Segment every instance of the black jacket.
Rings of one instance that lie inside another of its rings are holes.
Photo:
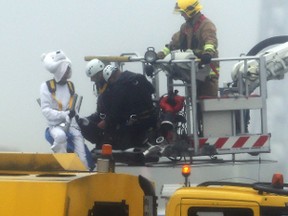
[[[153,104],[152,95],[155,90],[152,84],[148,81],[144,75],[127,71],[125,71],[120,74],[120,76],[116,82],[112,84],[109,84],[108,88],[105,91],[102,96],[103,101],[106,111],[106,124],[107,128],[114,129],[118,125],[122,125],[126,123],[129,118],[132,114],[141,115],[142,113],[153,109]]]

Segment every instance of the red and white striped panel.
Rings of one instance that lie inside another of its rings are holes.
[[[224,149],[243,148],[247,148],[252,149],[265,147],[269,147],[270,135],[246,135],[244,136],[223,137],[199,138],[199,144],[200,148],[206,143],[210,145],[214,145],[216,149]]]

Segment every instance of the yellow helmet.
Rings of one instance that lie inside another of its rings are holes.
[[[183,13],[184,12],[187,16],[191,17],[196,14],[202,9],[202,4],[201,6],[198,0],[177,0],[176,6],[175,7],[175,11]]]

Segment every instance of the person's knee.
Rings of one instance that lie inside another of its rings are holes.
[[[64,143],[67,142],[67,137],[65,132],[61,133],[59,133],[55,134],[54,138],[54,142],[60,143]]]

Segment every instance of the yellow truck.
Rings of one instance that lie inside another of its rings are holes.
[[[0,156],[0,216],[90,216],[101,215],[117,216],[156,215],[156,197],[153,183],[142,176],[136,176],[124,174],[107,172],[86,172],[84,166],[78,157],[74,154],[36,154],[2,153]]]
[[[183,187],[175,191],[168,201],[165,211],[167,216],[210,216],[214,215],[221,216],[279,216],[288,214],[288,191],[286,191],[280,187],[276,187],[269,183],[258,183],[250,184],[230,182],[205,182],[196,186],[190,187]]]
[[[157,216],[157,199],[153,182],[142,176],[135,176],[130,174],[116,173],[110,170],[110,159],[99,159],[97,172],[87,172],[78,157],[74,154],[4,153],[0,153],[0,216],[113,216]],[[274,177],[272,183],[259,183],[249,184],[230,182],[206,182],[193,186],[189,185],[190,164],[183,167],[183,174],[186,182],[170,196],[165,208],[165,216],[231,216],[264,216],[268,215],[279,216],[288,215],[288,191],[284,189],[287,185],[283,183],[283,177],[279,174]]]

